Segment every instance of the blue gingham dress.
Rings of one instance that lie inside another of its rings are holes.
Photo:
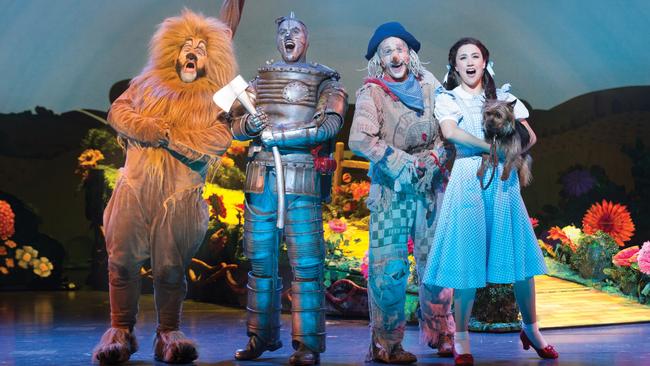
[[[457,154],[439,215],[432,246],[423,278],[425,284],[459,289],[484,287],[488,283],[510,283],[548,272],[521,195],[517,171],[513,170],[506,182],[500,179],[503,168],[502,162],[498,166],[494,178],[487,190],[482,190],[476,173],[481,163],[480,151],[456,144]],[[458,122],[458,127],[483,140],[482,117],[483,95],[470,95],[459,86],[451,91],[438,88],[435,105],[435,114],[439,121],[450,119]],[[497,99],[511,101],[516,99],[509,91],[509,85],[497,90]],[[523,119],[528,117],[528,109],[518,100],[515,106],[515,118]],[[487,169],[483,182],[486,184],[491,174],[491,169]]]

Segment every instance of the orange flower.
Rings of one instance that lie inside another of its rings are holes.
[[[577,247],[577,246],[561,228],[557,226],[555,226],[550,229],[548,233],[547,239],[559,240],[565,245],[569,246],[572,251],[576,253]]]
[[[2,273],[4,275],[8,275],[9,273],[8,269],[6,267],[2,266],[0,266],[0,273]]]
[[[245,146],[242,142],[235,140],[231,143],[233,144],[228,148],[227,153],[228,155],[235,156],[243,154],[246,150],[246,144]]]
[[[228,148],[227,153],[228,155],[235,156],[242,154],[245,150],[246,149],[242,146],[230,146],[232,147]]]
[[[352,179],[351,175],[348,173],[344,173],[342,177],[342,181],[345,183],[350,183]]]
[[[6,247],[4,245],[0,245],[0,256],[6,256],[8,253]]]
[[[363,182],[356,183],[352,183],[350,188],[352,192],[353,199],[356,201],[360,201],[363,198],[369,194],[370,187],[370,183],[366,181],[361,181]]]
[[[626,241],[630,240],[634,233],[635,227],[626,206],[603,200],[602,203],[596,203],[591,206],[583,218],[583,231],[587,234],[593,234],[599,231],[609,234],[616,242],[619,246],[623,246]]]
[[[3,200],[0,200],[0,240],[5,240],[11,237],[15,232],[14,219],[15,221],[15,215],[10,206],[9,203]]]
[[[5,258],[5,263],[8,268],[14,268],[15,266],[15,262],[13,258]]]
[[[14,248],[18,245],[12,240],[7,240],[6,242],[5,240],[5,245],[10,248]]]
[[[221,160],[222,166],[226,167],[224,168],[229,168],[235,166],[234,161],[232,158],[225,156],[223,156]]]

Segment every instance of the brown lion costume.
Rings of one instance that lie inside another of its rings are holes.
[[[217,161],[230,145],[232,135],[221,111],[212,101],[212,94],[230,81],[236,74],[237,67],[232,46],[230,28],[217,19],[207,18],[185,9],[181,15],[164,20],[151,40],[149,62],[140,75],[133,79],[127,91],[113,103],[108,118],[111,125],[118,133],[126,148],[126,162],[104,214],[104,224],[109,265],[111,328],[107,330],[94,352],[93,359],[105,363],[125,362],[138,349],[133,330],[136,320],[140,290],[140,267],[150,258],[153,271],[154,295],[158,321],[154,350],[156,359],[166,362],[182,363],[190,362],[198,357],[195,345],[179,331],[180,316],[187,289],[184,270],[201,243],[208,226],[208,208],[202,197],[205,176],[209,166]],[[187,69],[197,74],[194,80],[181,80],[181,70]],[[184,54],[183,66],[176,63]]]

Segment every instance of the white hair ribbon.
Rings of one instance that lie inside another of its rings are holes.
[[[447,83],[449,72],[450,74],[451,67],[448,63],[446,66],[447,70],[446,74],[444,76],[443,80],[443,84],[446,83]]]
[[[494,78],[495,74],[493,67],[493,61],[489,61],[487,66],[486,68],[489,74]]]

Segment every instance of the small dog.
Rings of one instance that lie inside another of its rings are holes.
[[[498,160],[497,153],[497,149],[502,150],[505,154],[505,159],[503,172],[500,179],[504,181],[508,179],[513,168],[517,169],[521,187],[529,186],[532,180],[531,165],[532,167],[532,157],[527,153],[522,153],[523,149],[527,146],[530,140],[530,136],[527,129],[514,116],[514,106],[517,100],[510,102],[495,100],[486,100],[483,109],[483,126],[485,137],[485,141],[493,145],[493,151],[489,154],[483,154],[482,159],[482,163],[477,173],[482,183],[484,175],[488,165],[496,166]]]

